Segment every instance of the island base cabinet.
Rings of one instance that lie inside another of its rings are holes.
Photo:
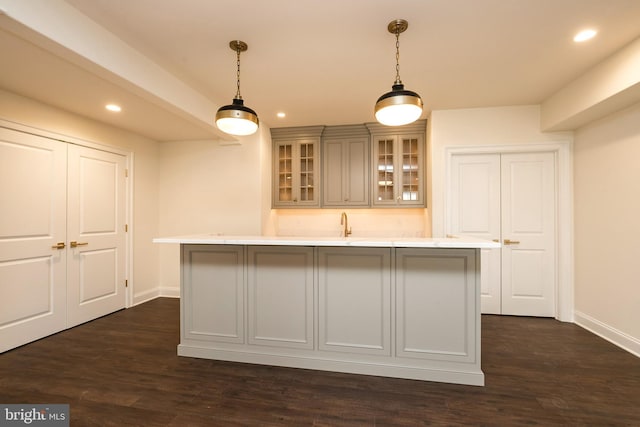
[[[245,343],[244,305],[245,271],[244,247],[240,246],[182,245],[182,252],[181,321],[181,340],[238,343]]]
[[[403,248],[385,247],[336,247],[182,244],[181,341],[178,347],[178,355],[240,362],[475,385],[484,385],[484,377],[480,365],[479,258],[476,249]]]

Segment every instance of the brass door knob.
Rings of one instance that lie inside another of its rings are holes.
[[[88,242],[81,242],[71,241],[70,243],[70,247],[74,248],[78,246],[81,246],[88,245]]]
[[[52,246],[52,249],[64,249],[66,246],[64,242],[58,242],[57,244]]]
[[[517,241],[508,239],[504,239],[504,243],[505,245],[520,244],[520,241]]]

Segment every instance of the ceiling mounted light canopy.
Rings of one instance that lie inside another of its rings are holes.
[[[399,74],[399,35],[408,28],[408,21],[400,19],[389,22],[388,31],[396,36],[396,79],[392,87],[392,91],[386,93],[379,97],[375,105],[374,109],[376,120],[384,125],[395,126],[405,125],[413,122],[419,118],[422,113],[423,106],[423,102],[419,95],[413,91],[405,90]]]
[[[240,53],[248,50],[248,45],[244,42],[237,40],[229,42],[229,47],[237,53],[237,92],[231,104],[221,107],[216,114],[216,125],[222,131],[229,134],[239,136],[251,135],[258,129],[259,121],[256,112],[250,108],[246,107],[240,93]]]

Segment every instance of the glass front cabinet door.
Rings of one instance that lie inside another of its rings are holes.
[[[425,206],[424,191],[424,130],[415,129],[420,123],[409,129],[404,130],[400,133],[373,133],[379,132],[380,128],[373,129],[372,136],[372,178],[373,183],[372,190],[372,206]]]
[[[300,129],[299,134],[291,133],[294,128],[272,129],[274,167],[273,168],[273,177],[272,204],[274,208],[281,207],[320,207],[320,140],[321,128],[316,137],[311,130],[319,127]]]

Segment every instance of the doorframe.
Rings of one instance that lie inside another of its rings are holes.
[[[442,212],[445,234],[450,230],[450,221],[448,213],[451,206],[449,190],[451,182],[452,161],[453,155],[472,154],[503,154],[549,152],[554,154],[555,160],[555,186],[556,208],[555,218],[556,222],[556,252],[557,256],[556,275],[556,290],[555,319],[566,322],[574,322],[573,224],[573,199],[572,144],[568,141],[558,141],[545,143],[506,145],[476,146],[453,146],[444,148],[444,194]]]
[[[125,279],[128,285],[125,290],[125,309],[134,305],[133,294],[134,285],[133,274],[133,260],[134,256],[133,247],[134,226],[133,221],[134,189],[134,155],[133,151],[118,147],[86,140],[15,122],[0,118],[0,127],[24,133],[46,138],[108,152],[124,156],[127,170],[128,171],[125,188],[126,194],[125,221],[128,226],[128,230],[125,234]]]

